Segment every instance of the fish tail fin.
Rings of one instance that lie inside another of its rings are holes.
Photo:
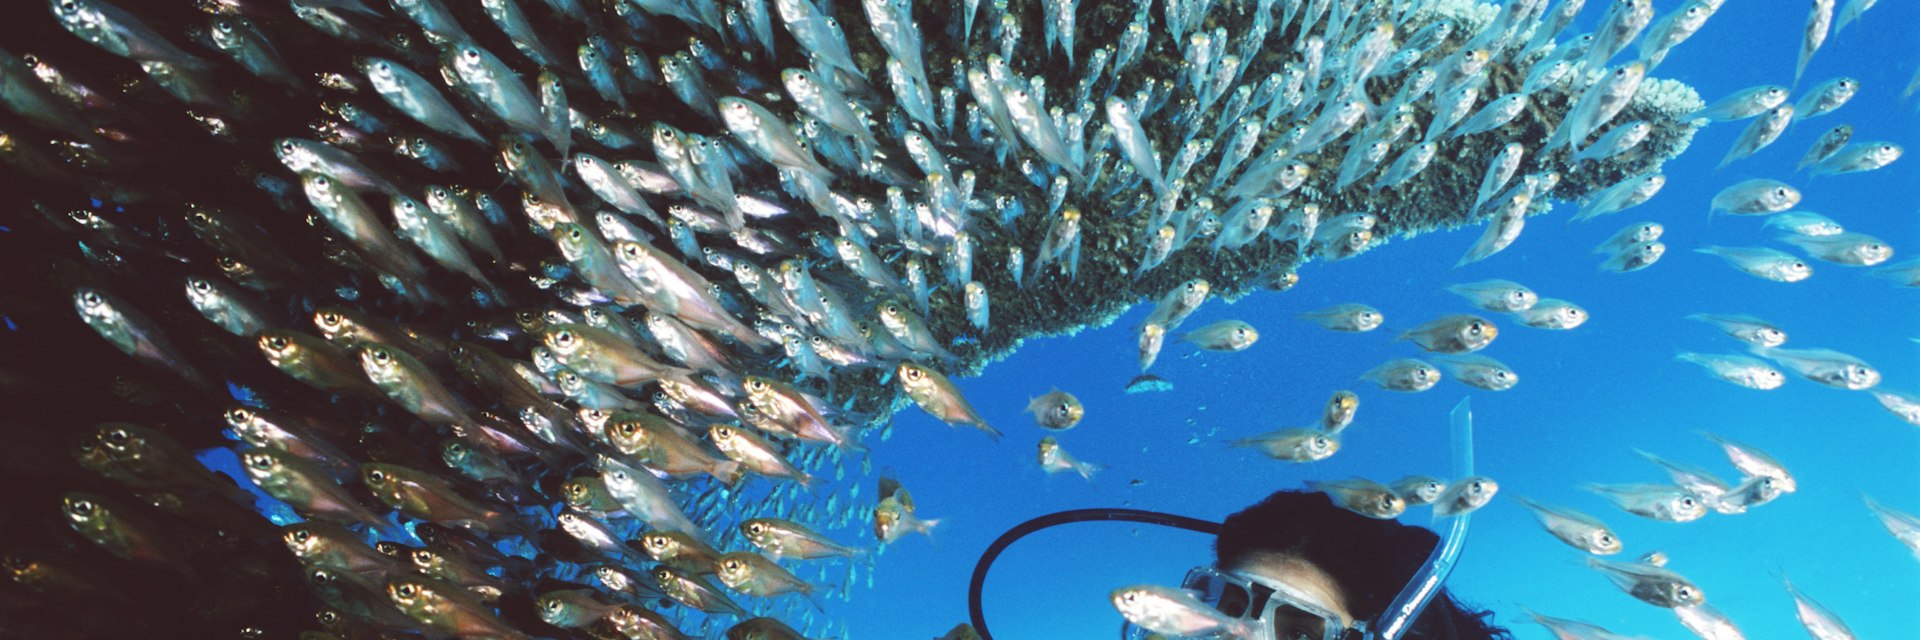
[[[1082,461],[1075,465],[1075,471],[1079,473],[1085,479],[1091,482],[1095,474],[1106,468],[1105,465]]]
[[[993,441],[998,442],[1003,438],[1004,434],[991,426],[984,422],[978,422],[976,425],[979,429],[987,433]]]
[[[740,463],[730,460],[724,460],[713,464],[706,472],[727,487],[734,487],[745,475],[745,469]]]
[[[930,544],[935,544],[935,537],[932,530],[945,519],[931,519],[919,520],[914,526],[914,530],[926,536],[929,540]]]

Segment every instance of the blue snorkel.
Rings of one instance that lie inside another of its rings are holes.
[[[1456,565],[1466,538],[1471,512],[1453,515],[1445,536],[1430,554],[1422,568],[1394,599],[1366,633],[1375,640],[1397,640],[1405,635],[1419,615],[1431,601]],[[1452,473],[1455,480],[1474,476],[1471,409],[1469,399],[1463,398],[1450,413],[1451,448],[1453,458]]]
[[[1359,640],[1398,640],[1406,636],[1413,624],[1436,595],[1457,563],[1465,542],[1471,513],[1453,516],[1446,533],[1419,570],[1382,613],[1372,621],[1357,623],[1347,637]],[[1015,541],[1039,530],[1077,522],[1132,521],[1184,529],[1216,536],[1221,524],[1183,516],[1133,509],[1097,508],[1066,511],[1040,516],[1017,525],[992,542],[981,555],[971,576],[968,595],[968,613],[974,629],[983,640],[992,640],[982,607],[982,593],[986,574],[999,555]],[[1463,398],[1450,413],[1450,433],[1453,476],[1457,479],[1471,477],[1474,472],[1471,410],[1469,400]]]

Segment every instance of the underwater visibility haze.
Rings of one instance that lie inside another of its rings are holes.
[[[1473,511],[1449,594],[1519,638],[1900,638],[1909,635],[1920,583],[1920,304],[1920,178],[1900,154],[1920,141],[1920,8],[1901,0],[1518,0],[1489,4],[1460,0],[56,0],[20,4],[0,27],[0,266],[1,475],[13,490],[0,515],[0,635],[41,637],[968,638],[968,582],[981,551],[1011,526],[1065,509],[1134,508],[1218,521],[1280,490],[1322,491],[1367,516],[1349,490],[1400,496],[1382,517],[1446,532],[1450,510]],[[1009,546],[986,577],[980,603],[993,638],[1114,638],[1127,621],[1172,636],[1109,598],[1133,585],[1172,586],[1214,557],[1211,536],[1134,522],[1096,522],[1046,529]],[[1476,482],[1455,483],[1449,413],[1470,401]],[[1416,504],[1409,475],[1495,491],[1445,509]]]

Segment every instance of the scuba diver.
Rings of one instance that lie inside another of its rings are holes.
[[[1116,590],[1116,599],[1132,594],[1144,601],[1114,604],[1129,621],[1121,628],[1122,640],[1191,640],[1233,638],[1240,640],[1457,640],[1511,639],[1510,631],[1490,623],[1491,612],[1460,605],[1442,586],[1464,547],[1470,512],[1446,518],[1443,533],[1389,519],[1375,519],[1339,507],[1325,493],[1282,490],[1218,523],[1170,514],[1132,509],[1081,509],[1042,516],[1016,526],[989,546],[976,565],[969,592],[969,611],[974,628],[983,640],[993,640],[981,608],[981,589],[992,562],[1013,541],[1042,529],[1076,522],[1132,521],[1185,529],[1214,535],[1215,562],[1192,568],[1177,589],[1144,587]],[[1465,399],[1451,412],[1454,477],[1472,477],[1471,416]]]
[[[1200,599],[1228,617],[1249,621],[1253,632],[1246,640],[1342,640],[1365,637],[1355,623],[1374,623],[1367,631],[1380,634],[1396,597],[1417,581],[1441,539],[1431,530],[1390,520],[1375,520],[1336,506],[1325,494],[1283,490],[1225,519],[1214,542],[1215,563],[1191,570],[1182,586],[1200,593]],[[1489,612],[1466,608],[1443,589],[1434,594],[1421,615],[1396,637],[1454,640],[1510,638],[1509,632],[1488,622]],[[1128,638],[1150,637],[1141,632]]]

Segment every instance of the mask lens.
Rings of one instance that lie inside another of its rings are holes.
[[[1326,639],[1329,625],[1327,620],[1319,615],[1289,604],[1281,603],[1272,610],[1270,623],[1272,627],[1274,640],[1321,640]]]

